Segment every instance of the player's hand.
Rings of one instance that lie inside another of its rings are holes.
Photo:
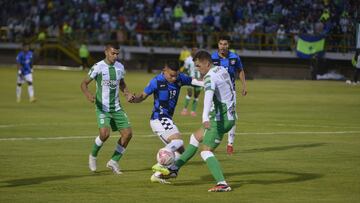
[[[135,99],[135,95],[131,93],[127,93],[126,96],[128,102],[133,103],[134,99]]]
[[[247,95],[247,91],[248,90],[244,89],[242,91],[242,96],[246,96]]]
[[[209,121],[205,121],[204,123],[203,121],[203,126],[205,129],[209,129],[210,127],[210,122]]]
[[[92,103],[96,102],[95,101],[95,96],[89,93],[89,94],[86,95],[86,96],[89,102],[90,101]]]

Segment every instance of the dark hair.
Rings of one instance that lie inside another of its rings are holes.
[[[110,47],[118,50],[119,48],[119,47],[118,43],[109,42],[105,44],[105,49],[111,48]]]
[[[27,42],[23,42],[22,45],[23,47],[28,46],[29,46],[31,45]]]
[[[195,55],[193,60],[195,61],[197,60],[202,61],[206,60],[210,62],[211,64],[212,62],[211,56],[207,51],[203,50],[199,50],[201,51],[198,51]]]
[[[225,40],[229,42],[230,42],[230,37],[227,35],[220,35],[218,39],[218,41]]]
[[[179,68],[179,63],[176,61],[169,61],[171,60],[165,62],[165,66],[166,66],[170,69],[174,71],[179,71],[180,67]]]

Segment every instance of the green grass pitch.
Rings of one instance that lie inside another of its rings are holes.
[[[221,164],[227,180],[234,190],[228,193],[208,193],[207,189],[213,186],[214,182],[205,164],[198,154],[181,170],[178,178],[172,181],[171,185],[154,184],[150,182],[151,171],[150,167],[155,163],[155,155],[158,149],[163,146],[160,140],[152,134],[149,123],[153,100],[151,96],[142,104],[128,104],[121,96],[121,101],[132,123],[134,136],[120,163],[124,174],[116,177],[104,167],[114,149],[118,133],[113,133],[100,152],[98,159],[98,173],[90,173],[87,161],[94,139],[97,134],[94,106],[88,102],[80,90],[80,82],[86,76],[85,72],[51,70],[35,70],[34,76],[35,94],[38,99],[37,103],[28,103],[26,84],[23,88],[22,102],[18,104],[15,99],[16,68],[0,68],[0,202],[192,202],[360,202],[360,86],[349,86],[342,82],[318,81],[262,80],[247,81],[249,95],[245,97],[238,96],[237,109],[239,116],[235,146],[236,153],[232,156],[227,156],[225,152],[226,141],[225,138],[215,153]],[[202,105],[200,101],[197,118],[179,116],[186,88],[183,88],[174,119],[183,135],[186,146],[189,141],[189,135],[200,126]],[[147,83],[154,75],[129,71],[125,79],[131,91],[141,92]],[[238,89],[240,84],[237,80]]]

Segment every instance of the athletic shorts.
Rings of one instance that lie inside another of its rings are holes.
[[[111,126],[112,131],[118,131],[126,128],[130,128],[131,126],[131,124],[128,118],[126,113],[122,109],[118,111],[114,112],[105,112],[98,109],[96,109],[96,114],[98,127],[101,128],[110,128]]]
[[[167,142],[168,137],[177,133],[180,133],[177,127],[170,118],[166,118],[165,117],[158,119],[150,120],[150,125],[154,134],[158,135],[161,140],[164,144],[168,144],[168,140]]]
[[[204,135],[202,143],[203,144],[212,148],[213,149],[217,148],[217,146],[221,143],[224,134],[231,130],[231,129],[235,124],[235,120],[227,120],[227,119],[219,121],[216,121],[212,119],[210,121],[210,127],[209,129],[205,129]]]
[[[30,73],[25,75],[19,74],[17,76],[17,84],[22,84],[26,82],[28,82],[32,83],[33,81],[32,73]]]

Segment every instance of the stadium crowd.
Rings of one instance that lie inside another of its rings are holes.
[[[165,31],[170,32],[170,39],[177,41],[186,40],[184,33],[195,33],[197,43],[202,47],[206,43],[207,35],[214,31],[223,31],[231,33],[233,40],[238,41],[243,40],[249,43],[257,43],[258,38],[253,34],[270,34],[262,38],[262,43],[269,43],[288,44],[291,35],[295,37],[300,33],[313,34],[354,35],[355,31],[354,22],[360,19],[358,0],[238,0],[234,1],[218,0],[191,1],[187,0],[134,0],[130,1],[120,0],[37,0],[21,1],[14,3],[10,0],[0,1],[0,26],[7,30],[6,41],[19,41],[32,36],[36,33],[45,32],[48,36],[55,37],[63,33],[71,35],[82,33],[82,37],[92,43],[97,43],[112,40],[134,39],[140,47],[148,39],[145,31]],[[343,42],[333,42],[347,44],[351,41],[344,38]]]

